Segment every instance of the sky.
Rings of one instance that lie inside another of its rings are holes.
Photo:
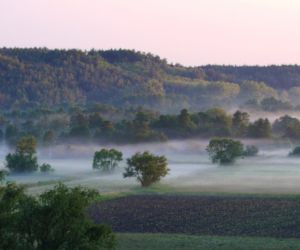
[[[133,49],[158,55],[172,63],[178,63],[189,66],[209,64],[259,65],[280,64],[300,64],[300,0],[0,0],[0,47],[34,47],[92,49],[116,49],[120,48]]]

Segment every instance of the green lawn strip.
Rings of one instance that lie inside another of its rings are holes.
[[[100,193],[98,197],[95,201],[97,202],[102,201],[106,201],[134,195],[167,195],[190,196],[196,196],[203,197],[208,196],[221,197],[252,198],[260,198],[265,199],[263,198],[292,199],[299,199],[300,195],[294,194],[260,194],[252,193],[254,194],[232,193],[226,193],[204,192],[189,192],[182,190],[178,189],[174,189],[170,186],[158,184],[155,184],[146,188],[138,186],[132,188],[128,191],[124,192],[116,192]]]
[[[300,194],[288,194],[282,193],[284,194],[277,193],[279,194],[271,193],[245,193],[223,192],[209,192],[203,191],[205,192],[193,191],[187,191],[184,189],[179,188],[163,184],[157,183],[158,184],[154,184],[149,187],[141,187],[139,186],[131,188],[129,192],[127,192],[127,195],[144,195],[148,194],[169,195],[176,195],[207,196],[233,197],[254,198],[281,198],[294,199],[298,199],[300,198]]]
[[[292,239],[256,238],[258,237],[230,237],[208,236],[195,236],[183,235],[161,234],[121,234],[116,234],[117,244],[117,250],[156,250],[161,249],[166,250],[170,249],[175,250],[191,250],[195,249],[204,250],[236,250],[283,250],[300,249],[300,240]]]

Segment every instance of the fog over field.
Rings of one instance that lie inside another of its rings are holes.
[[[147,150],[156,154],[165,155],[168,160],[170,172],[161,182],[172,190],[177,191],[206,192],[280,193],[300,193],[300,158],[287,157],[293,146],[289,141],[259,140],[261,141],[249,140],[243,141],[245,145],[251,145],[255,144],[260,150],[259,154],[255,157],[240,159],[233,165],[229,166],[220,166],[211,163],[205,150],[208,141],[200,140],[186,140],[184,141],[173,141],[162,143],[155,143],[117,146],[112,146],[106,145],[106,147],[114,147],[123,152],[125,159],[137,152]],[[38,150],[38,158],[40,163],[49,163],[55,168],[55,172],[48,174],[43,174],[39,173],[22,175],[12,175],[8,177],[8,180],[29,185],[28,191],[33,193],[40,192],[54,185],[55,181],[63,181],[70,186],[81,185],[95,188],[102,192],[112,192],[127,191],[140,185],[133,179],[124,179],[122,175],[123,170],[126,164],[125,160],[120,164],[120,168],[113,174],[109,175],[92,170],[92,160],[94,152],[102,147],[94,145],[73,145],[61,145],[50,149]],[[5,155],[10,151],[5,145],[1,145],[1,157],[4,165]]]

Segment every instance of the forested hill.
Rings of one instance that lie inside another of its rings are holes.
[[[144,106],[159,110],[163,112],[177,111],[183,108],[202,109],[212,106],[220,105],[229,107],[233,105],[260,105],[264,100],[286,108],[300,104],[300,66],[239,67],[231,66],[216,66],[190,67],[168,64],[166,60],[153,55],[127,50],[93,51],[35,49],[13,49],[1,48],[0,53],[0,107],[5,108],[24,108],[28,107],[76,104],[101,103],[124,107],[137,106]]]

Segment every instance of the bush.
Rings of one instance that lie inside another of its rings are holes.
[[[7,173],[5,170],[0,170],[0,183],[5,181],[5,180]]]
[[[167,159],[163,156],[156,156],[148,152],[142,153],[137,153],[133,156],[127,160],[127,166],[124,174],[124,178],[129,177],[136,177],[143,187],[149,186],[153,183],[158,182],[160,179],[168,174],[169,170],[167,167]]]
[[[293,156],[300,157],[300,146],[298,146],[294,148],[292,152],[289,153],[289,156]]]
[[[53,172],[54,170],[50,164],[47,164],[45,163],[39,166],[40,172],[45,173]]]
[[[233,162],[237,158],[243,156],[244,151],[243,146],[243,145],[240,141],[236,141],[229,138],[215,138],[210,141],[210,142],[206,149],[213,163],[225,164],[229,164]]]

